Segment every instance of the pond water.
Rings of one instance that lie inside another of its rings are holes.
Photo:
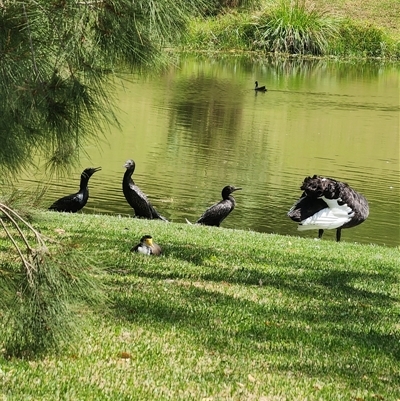
[[[208,206],[221,199],[221,188],[229,184],[244,188],[235,194],[237,207],[223,223],[223,227],[316,238],[316,231],[298,233],[296,224],[285,215],[301,192],[299,188],[305,176],[318,174],[344,181],[366,196],[370,205],[370,215],[366,222],[342,233],[342,241],[398,246],[400,242],[399,171],[399,68],[390,64],[364,63],[358,64],[329,61],[274,61],[235,56],[182,56],[177,64],[158,76],[129,76],[117,90],[118,116],[122,129],[112,129],[100,146],[86,147],[88,157],[81,157],[81,167],[68,177],[50,180],[46,198],[49,204],[55,199],[78,189],[80,172],[87,166],[101,166],[102,170],[90,179],[90,199],[83,211],[87,213],[109,213],[133,215],[123,196],[121,186],[125,160],[132,158],[136,161],[135,182],[148,196],[158,211],[173,222],[195,221]],[[256,93],[253,88],[255,80],[269,89],[267,93]],[[31,172],[29,182],[44,182],[39,172]],[[335,240],[335,230],[325,231],[324,240]]]

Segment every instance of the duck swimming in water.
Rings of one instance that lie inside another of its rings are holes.
[[[130,159],[126,161],[124,166],[126,170],[123,177],[122,186],[123,192],[126,199],[130,206],[134,209],[135,217],[150,219],[159,219],[167,222],[168,220],[164,217],[159,214],[151,204],[147,197],[134,182],[131,177],[135,169],[135,162]]]
[[[289,211],[287,215],[294,221],[298,223],[298,231],[318,229],[318,238],[321,238],[325,229],[336,229],[336,239],[338,243],[341,238],[341,230],[345,228],[350,228],[358,225],[365,221],[369,214],[369,206],[365,197],[357,192],[346,183],[329,178],[315,175],[312,177],[306,177],[300,189],[304,191],[300,198]]]
[[[101,169],[101,166],[96,168],[86,168],[81,174],[80,184],[80,188],[78,192],[73,194],[68,195],[61,198],[54,202],[49,208],[49,210],[63,212],[75,213],[80,210],[85,206],[87,202],[89,197],[88,182],[90,178],[93,174]]]
[[[267,90],[265,86],[258,86],[258,81],[255,81],[255,91],[266,92]]]
[[[161,255],[162,251],[160,246],[154,242],[153,241],[152,237],[149,235],[145,235],[140,239],[140,243],[135,246],[131,248],[131,252],[137,252],[146,255],[153,255],[157,256]]]
[[[208,208],[196,222],[196,224],[211,226],[215,226],[219,227],[223,220],[232,212],[235,207],[236,203],[234,198],[231,194],[235,191],[243,189],[229,185],[222,188],[222,200]]]

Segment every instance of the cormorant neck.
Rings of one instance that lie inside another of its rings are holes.
[[[234,199],[232,195],[232,192],[223,192],[222,195],[222,199],[225,200],[230,200]]]
[[[81,177],[80,185],[80,189],[81,191],[85,189],[86,187],[87,189],[89,179],[91,178],[86,175],[82,174]]]
[[[134,171],[134,169],[133,168],[130,168],[126,169],[126,170],[124,174],[124,181],[127,180],[128,180],[128,182],[131,177]]]

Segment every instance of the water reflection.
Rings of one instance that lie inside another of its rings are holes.
[[[103,171],[91,183],[91,197],[84,212],[104,212],[128,215],[132,212],[122,196],[121,183],[124,170],[122,166],[126,159],[134,158],[137,165],[134,179],[151,200],[159,212],[174,222],[193,221],[210,205],[220,199],[221,188],[229,184],[244,188],[236,196],[237,208],[223,223],[223,227],[248,229],[270,233],[297,235],[296,225],[285,216],[287,211],[300,194],[299,186],[305,176],[316,174],[324,175],[347,182],[370,201],[370,218],[360,226],[343,232],[343,240],[400,246],[399,219],[399,72],[396,66],[373,63],[355,64],[313,60],[268,60],[249,57],[225,56],[214,58],[200,56],[182,57],[180,62],[158,78],[131,78],[117,94],[120,111],[118,115],[123,130],[110,132],[108,142],[100,149],[86,148],[89,157],[82,159],[82,167],[101,164]],[[78,169],[73,179],[51,180],[48,193],[49,201],[77,186]],[[268,87],[267,93],[254,93],[254,80]],[[334,240],[334,230],[324,234],[325,239]],[[317,233],[309,232],[300,235],[314,237]],[[44,180],[37,172],[37,181]]]

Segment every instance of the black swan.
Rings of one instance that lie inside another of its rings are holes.
[[[312,177],[306,177],[300,189],[304,191],[300,198],[292,207],[287,214],[293,221],[299,223],[298,228],[299,231],[307,230],[318,229],[318,238],[321,238],[325,229],[336,229],[336,240],[339,242],[341,238],[341,230],[345,228],[350,228],[360,224],[369,216],[369,208],[368,203],[365,197],[353,189],[346,183],[329,178],[315,175]]]

